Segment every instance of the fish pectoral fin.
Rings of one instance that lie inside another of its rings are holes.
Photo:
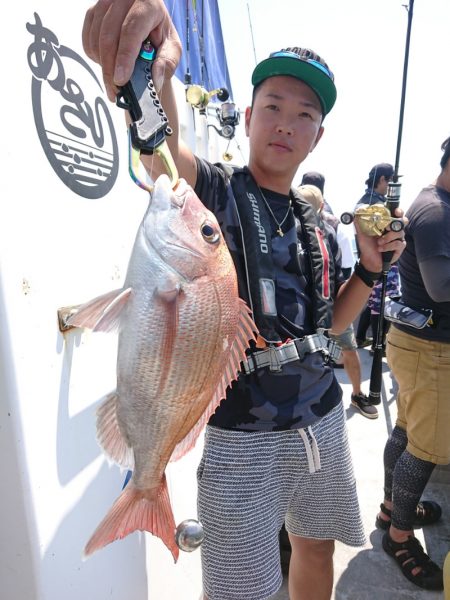
[[[256,340],[257,328],[250,315],[250,310],[244,301],[239,299],[240,307],[239,322],[236,335],[231,344],[227,362],[220,380],[213,396],[206,409],[198,421],[186,436],[186,437],[177,444],[173,452],[170,461],[176,461],[183,457],[189,450],[193,448],[201,432],[206,425],[210,418],[226,395],[226,390],[233,380],[236,380],[241,369],[241,363],[246,357],[245,353],[251,340]]]
[[[181,287],[179,284],[175,285],[175,279],[168,278],[165,283],[168,285],[158,285],[156,292],[158,305],[161,309],[159,313],[161,321],[160,344],[162,359],[161,364],[161,370],[159,374],[159,385],[155,396],[162,396],[169,377],[173,362],[173,356],[177,339],[177,334],[179,329],[180,297]]]
[[[120,288],[97,297],[90,301],[80,306],[76,313],[68,319],[68,326],[87,328],[96,331],[109,332],[114,330],[118,327],[120,319],[120,314],[127,302],[132,292],[132,288]]]
[[[116,392],[109,393],[97,410],[97,439],[108,459],[113,461],[122,467],[130,470],[134,470],[134,458],[133,449],[127,443],[120,429],[117,417],[118,396]]]
[[[106,516],[97,528],[89,540],[84,550],[84,558],[114,541],[125,537],[136,530],[147,531],[160,538],[171,552],[176,563],[179,555],[179,550],[175,540],[175,523],[169,496],[165,474],[157,493],[147,494],[145,490],[139,490],[131,481],[117,499]]]
[[[181,285],[179,281],[176,276],[168,273],[164,280],[160,280],[156,288],[155,293],[160,300],[171,303],[177,299],[181,291]]]

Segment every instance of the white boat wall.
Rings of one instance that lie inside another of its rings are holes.
[[[200,552],[182,553],[176,566],[161,540],[138,532],[111,544],[83,562],[82,551],[87,540],[121,490],[125,475],[118,467],[107,463],[95,439],[95,411],[102,397],[115,387],[116,334],[92,334],[77,329],[61,332],[57,311],[121,286],[137,228],[148,203],[148,194],[133,184],[128,174],[127,137],[123,111],[106,100],[99,67],[85,57],[81,43],[82,20],[92,0],[64,3],[52,0],[12,4],[1,40],[3,82],[2,109],[4,117],[1,148],[2,182],[0,229],[0,472],[1,476],[0,547],[0,600],[178,600],[197,600],[201,593]],[[177,86],[183,136],[199,154],[220,161],[229,142],[207,126],[206,117],[186,103],[183,78]],[[169,467],[168,478],[176,522],[196,517],[196,468],[201,450],[201,443],[185,458]],[[208,81],[195,81],[193,69],[192,81],[213,90]],[[226,80],[214,87],[228,87]],[[208,3],[216,11],[216,1]]]

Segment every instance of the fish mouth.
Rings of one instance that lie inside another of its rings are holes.
[[[192,190],[185,180],[180,179],[175,190],[171,187],[169,178],[165,175],[161,175],[155,183],[151,201],[148,209],[149,213],[144,226],[146,244],[158,257],[164,263],[183,280],[192,280],[192,277],[186,277],[183,266],[194,260],[202,260],[204,256],[196,241],[192,238],[188,222],[196,220],[195,209],[191,211],[189,199]]]

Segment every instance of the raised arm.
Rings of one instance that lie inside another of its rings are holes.
[[[192,152],[179,138],[178,114],[171,83],[171,79],[177,67],[182,50],[180,40],[163,0],[99,0],[96,4],[87,11],[84,22],[82,36],[84,50],[90,58],[101,65],[107,93],[110,100],[114,102],[118,88],[129,80],[143,41],[148,38],[157,50],[152,72],[154,82],[170,124],[174,132],[167,140],[180,175],[194,186],[196,179],[196,164]],[[165,169],[157,157],[147,155],[142,161],[152,178],[156,178]]]

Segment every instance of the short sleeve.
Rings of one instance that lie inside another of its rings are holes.
[[[414,241],[416,258],[419,263],[423,261],[434,257],[441,256],[450,257],[450,207],[446,204],[442,202],[434,202],[420,208],[416,215],[412,223],[411,234]]]
[[[195,157],[197,162],[197,178],[194,190],[204,205],[215,214],[219,200],[225,195],[227,178],[226,173],[218,166],[198,157]]]

